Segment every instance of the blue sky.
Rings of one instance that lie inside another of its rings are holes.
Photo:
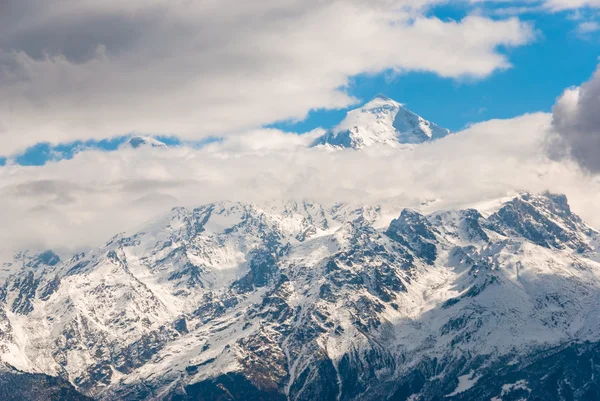
[[[84,149],[95,149],[107,151],[113,151],[117,149],[131,137],[129,136],[120,136],[102,140],[77,141],[53,146],[48,143],[40,143],[29,148],[24,152],[15,156],[14,162],[20,165],[27,166],[36,166],[43,165],[49,161],[53,161],[66,159],[70,159],[78,152]],[[157,139],[171,146],[177,145],[181,142],[175,137],[157,136]],[[7,163],[5,158],[0,158],[0,165]]]
[[[518,15],[521,20],[531,22],[537,31],[535,41],[528,45],[502,50],[509,58],[513,68],[496,72],[482,80],[441,78],[433,73],[422,72],[398,73],[391,71],[375,75],[364,74],[352,77],[346,91],[362,101],[368,101],[378,93],[382,93],[406,105],[410,109],[441,126],[457,131],[471,123],[500,118],[509,118],[532,112],[542,111],[549,112],[556,99],[565,88],[580,84],[589,78],[597,66],[600,53],[600,36],[597,31],[581,35],[577,29],[583,21],[594,21],[595,15],[591,10],[584,9],[577,12],[528,12]],[[79,150],[85,148],[95,148],[109,151],[116,149],[128,137],[124,135],[101,141],[78,141],[55,146],[44,143],[38,144],[12,159],[20,165],[42,165],[50,160],[69,159]],[[283,121],[267,126],[287,131],[302,133],[318,127],[331,128],[341,121],[348,109],[338,110],[319,110],[311,112],[305,120],[297,122]],[[445,20],[458,20],[474,10],[454,5],[431,9],[430,14]],[[480,11],[485,15],[494,15],[495,8],[489,7]],[[0,157],[0,165],[6,164],[6,158]],[[179,143],[175,138],[165,138],[173,143]]]
[[[582,35],[576,29],[582,21],[573,18],[570,12],[532,13],[521,16],[523,20],[532,22],[537,30],[536,40],[529,45],[505,51],[509,56],[512,68],[497,72],[482,80],[466,80],[444,79],[432,73],[418,73],[396,74],[390,71],[379,75],[363,75],[354,77],[347,92],[366,102],[379,93],[389,96],[425,118],[454,131],[462,129],[471,123],[500,118],[509,118],[537,111],[550,112],[555,100],[566,88],[579,85],[590,78],[597,66],[600,53],[600,31]],[[317,127],[332,128],[343,118],[347,110],[318,110],[310,113],[307,119],[298,123],[280,122],[272,126],[288,131],[305,132]],[[432,11],[440,18],[462,18],[464,10],[453,7],[444,7]]]

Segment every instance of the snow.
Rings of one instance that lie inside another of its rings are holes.
[[[409,250],[415,261],[408,270],[401,263],[400,245],[384,234],[391,219],[399,216],[398,206],[322,205],[303,202],[261,205],[221,202],[190,210],[177,208],[132,236],[121,235],[79,259],[35,270],[41,288],[53,276],[61,275],[61,285],[45,301],[36,296],[33,311],[27,315],[12,313],[9,307],[18,296],[17,289],[10,288],[4,305],[13,332],[10,340],[0,339],[0,358],[19,369],[57,374],[63,371],[72,379],[82,376],[100,360],[105,348],[120,350],[163,327],[169,332],[164,345],[129,374],[115,373],[111,384],[157,380],[161,377],[192,382],[243,369],[240,361],[248,351],[235,343],[260,333],[272,339],[317,319],[323,328],[313,342],[296,349],[290,340],[275,346],[290,358],[288,369],[292,380],[301,373],[318,346],[336,365],[347,353],[368,351],[373,338],[394,356],[406,361],[398,369],[409,370],[425,357],[443,359],[455,354],[486,355],[491,360],[567,342],[575,338],[598,340],[600,321],[595,313],[600,305],[600,264],[594,258],[598,249],[582,254],[569,247],[568,240],[559,248],[543,247],[515,234],[502,234],[481,223],[489,242],[472,239],[462,225],[463,211],[436,211],[426,217],[436,241],[437,259],[432,266],[420,260],[414,249]],[[266,317],[277,308],[262,302],[275,288],[271,285],[244,292],[233,292],[231,284],[248,273],[251,251],[265,248],[278,253],[277,267],[289,280],[278,295],[297,316],[292,323]],[[581,221],[554,213],[547,197],[522,198],[569,236],[594,244],[594,236]],[[326,302],[319,296],[322,284],[329,283],[325,269],[328,260],[349,254],[348,263],[338,266],[344,274],[363,277],[367,284],[347,283],[333,289],[335,299]],[[368,282],[375,270],[388,264],[407,290],[394,292],[393,303],[377,298]],[[384,306],[370,317],[379,320],[379,328],[367,333],[355,325],[357,311],[349,306],[364,298]],[[476,385],[481,373],[472,369],[458,378],[458,386],[448,397],[464,392]],[[490,217],[510,199],[501,198],[475,204]],[[29,272],[21,264],[5,269],[13,281]],[[176,333],[172,328],[174,320],[184,317],[189,333]],[[403,374],[383,367],[376,372],[382,377]],[[191,365],[203,365],[189,378],[184,369]],[[73,273],[65,274],[83,260],[90,263]],[[235,297],[235,302],[224,308],[228,297]],[[208,308],[206,314],[196,313],[200,307]],[[448,300],[457,300],[451,306],[442,307]],[[469,340],[460,340],[462,334],[468,332]],[[468,294],[478,287],[483,288],[475,295]],[[343,329],[342,335],[334,332],[336,326]]]
[[[382,95],[379,95],[361,107],[348,112],[345,119],[336,127],[318,140],[317,144],[326,148],[348,148],[361,149],[373,146],[387,146],[395,148],[411,149],[416,145],[441,138],[450,133],[447,129],[443,129],[412,112],[399,103]]]
[[[520,380],[516,382],[511,384],[506,384],[502,385],[501,396],[492,398],[491,401],[502,401],[504,396],[508,395],[511,392],[517,390],[523,390],[531,393],[531,389],[528,386],[527,380]],[[514,396],[509,399],[514,399]],[[521,399],[526,400],[527,399]]]
[[[474,372],[471,371],[466,375],[459,376],[458,379],[459,383],[454,391],[445,397],[451,397],[461,393],[470,389],[477,383],[480,378],[479,376],[474,376]]]

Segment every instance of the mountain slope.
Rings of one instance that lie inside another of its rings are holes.
[[[348,112],[346,117],[339,125],[316,140],[312,146],[322,146],[332,148],[347,148],[360,149],[376,145],[382,145],[394,147],[405,147],[435,140],[447,135],[451,132],[428,121],[410,111],[400,104],[385,96],[379,95],[360,108]]]
[[[73,388],[71,384],[62,379],[40,374],[27,373],[19,372],[13,369],[4,369],[0,368],[0,399],[7,401],[38,400],[57,401],[91,401],[92,399],[79,393]]]
[[[166,399],[181,400],[265,399],[406,400],[518,399],[533,394],[557,400],[567,392],[582,400],[600,388],[594,362],[600,339],[600,320],[595,312],[600,305],[600,266],[597,261],[598,233],[573,214],[564,196],[520,194],[486,217],[473,209],[437,212],[426,216],[412,210],[404,210],[389,222],[386,208],[344,205],[327,206],[308,203],[289,203],[264,206],[229,202],[214,203],[191,210],[178,207],[134,236],[119,235],[95,251],[60,262],[48,252],[43,255],[22,255],[2,268],[5,283],[1,288],[0,354],[3,361],[25,371],[43,373],[68,379],[78,390],[97,399],[112,400]],[[560,382],[560,395],[550,388]]]

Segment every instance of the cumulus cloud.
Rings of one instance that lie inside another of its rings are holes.
[[[461,207],[489,198],[501,197],[516,190],[542,191],[546,190],[567,193],[576,211],[591,223],[600,226],[596,207],[600,198],[600,183],[593,177],[581,174],[567,162],[549,160],[542,151],[547,133],[551,128],[551,114],[533,114],[510,120],[496,120],[475,125],[468,129],[412,151],[378,148],[332,152],[304,147],[311,137],[296,136],[272,130],[254,132],[247,136],[231,137],[201,149],[185,147],[169,149],[143,148],[104,152],[92,150],[79,153],[72,159],[49,163],[41,168],[12,165],[0,167],[0,243],[5,251],[26,248],[74,251],[100,245],[118,232],[135,230],[156,216],[165,213],[173,206],[195,207],[216,200],[237,200],[261,203],[285,200],[309,200],[329,204],[339,202],[362,203],[384,203],[400,207],[419,207],[424,200],[436,199],[435,208]]]
[[[570,157],[584,169],[592,173],[600,173],[600,68],[590,80],[579,87],[568,88],[557,101],[553,109],[553,126],[556,135],[550,144],[549,150],[553,156],[562,157]]]
[[[546,0],[545,3],[547,7],[554,11],[571,10],[579,9],[585,7],[596,8],[600,7],[600,0]]]
[[[562,12],[567,11],[574,13],[569,18],[581,18],[588,10],[592,11],[597,8],[600,8],[600,0],[469,0],[469,2],[483,7],[486,14],[491,14],[501,16],[553,12]]]
[[[509,60],[497,48],[525,45],[534,38],[531,26],[514,18],[496,20],[471,15],[460,21],[445,21],[424,15],[425,7],[447,0],[281,0],[119,1],[66,0],[58,2],[39,0],[4,0],[0,9],[0,154],[7,155],[42,141],[54,143],[103,138],[135,132],[154,134],[175,134],[192,141],[211,135],[251,129],[282,119],[301,119],[310,109],[344,107],[356,101],[344,91],[349,78],[360,73],[376,73],[390,69],[398,71],[429,71],[444,77],[485,77],[496,70],[510,67]]]
[[[599,29],[600,31],[600,25],[598,22],[594,21],[584,21],[586,22],[582,22],[577,26],[576,31],[577,34],[583,37],[587,37],[588,35],[598,31]]]
[[[576,210],[591,223],[600,226],[595,210],[600,194],[600,184],[595,177],[583,174],[566,159],[549,159],[543,150],[550,130],[559,131],[574,159],[592,171],[595,140],[587,137],[593,124],[595,81],[565,92],[552,114],[532,114],[509,120],[487,122],[412,151],[373,148],[362,151],[329,152],[305,147],[323,131],[299,135],[255,128],[275,120],[301,118],[311,109],[343,107],[355,101],[344,90],[350,76],[385,71],[429,71],[445,77],[484,77],[511,64],[497,47],[524,45],[534,38],[532,27],[516,18],[493,19],[472,15],[460,21],[443,21],[425,14],[427,7],[447,0],[285,0],[119,1],[65,0],[57,3],[40,0],[7,0],[0,8],[0,154],[11,154],[40,141],[56,143],[136,132],[178,135],[189,141],[226,134],[225,139],[197,149],[185,146],[169,149],[121,149],[109,153],[93,150],[78,153],[70,160],[53,161],[42,167],[24,167],[9,163],[0,169],[0,251],[28,248],[74,251],[96,246],[118,232],[133,230],[173,206],[193,206],[224,199],[258,202],[305,199],[324,203],[345,202],[391,203],[400,207],[418,207],[423,200],[436,199],[435,207],[459,207],[517,190],[565,192]],[[565,9],[574,2],[546,1],[546,9]],[[536,7],[544,2],[522,2]]]

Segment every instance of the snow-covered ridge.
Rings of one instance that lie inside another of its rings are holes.
[[[424,119],[406,108],[401,104],[383,95],[379,95],[360,108],[349,111],[345,119],[336,127],[325,134],[314,142],[313,146],[321,146],[333,148],[347,148],[360,149],[376,145],[382,145],[394,147],[409,147],[438,139],[450,134],[449,130],[440,127]]]
[[[37,255],[22,253],[0,266],[0,362],[27,372],[37,372],[65,378],[84,394],[106,400],[171,399],[176,393],[188,400],[199,394],[245,399],[249,397],[300,400],[329,399],[355,400],[411,399],[501,399],[512,391],[542,391],[533,385],[544,375],[511,376],[501,383],[499,373],[533,360],[563,344],[600,342],[600,323],[596,311],[600,306],[600,270],[597,233],[572,212],[564,196],[550,194],[534,195],[524,193],[510,199],[486,218],[475,209],[440,211],[425,215],[405,208],[383,225],[387,210],[379,206],[326,205],[304,202],[292,202],[262,206],[237,202],[216,202],[193,209],[177,208],[132,236],[118,235],[97,250],[61,261],[52,251]],[[526,379],[528,386],[508,386]]]
[[[155,138],[148,136],[138,136],[140,135],[132,137],[126,142],[121,147],[128,148],[133,148],[133,149],[149,147],[152,148],[168,148],[169,146],[163,142]]]

